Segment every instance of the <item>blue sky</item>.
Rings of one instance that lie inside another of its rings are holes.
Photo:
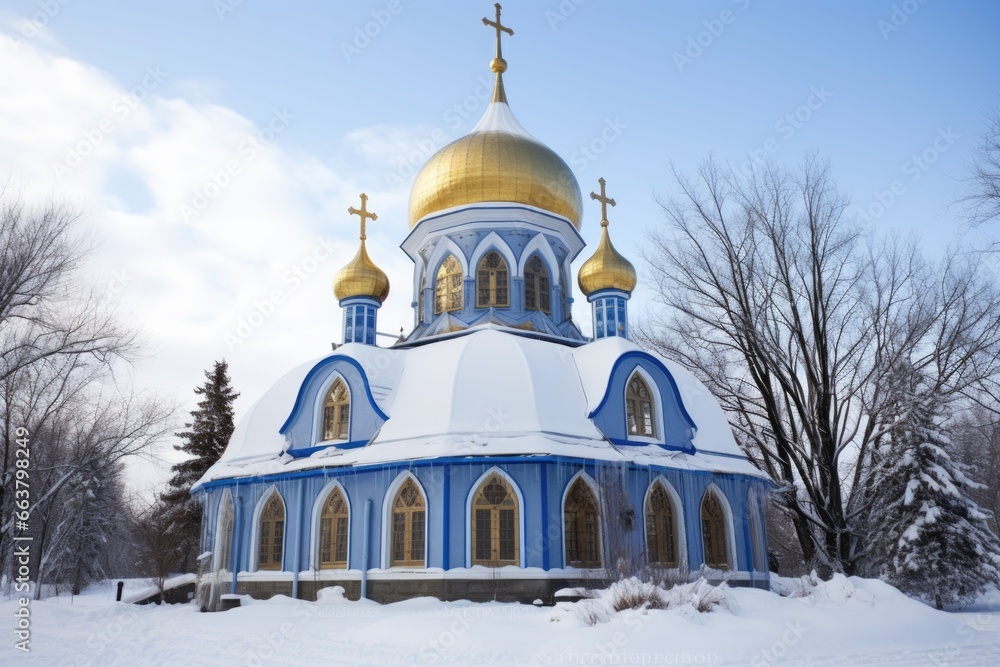
[[[104,243],[91,271],[145,331],[156,356],[139,369],[139,379],[184,402],[214,358],[229,357],[244,409],[285,369],[326,352],[339,335],[339,313],[329,289],[334,273],[353,253],[357,225],[344,211],[364,189],[381,218],[369,229],[371,256],[389,272],[393,288],[379,321],[384,332],[410,326],[410,265],[398,247],[406,232],[405,205],[412,174],[433,151],[470,130],[485,108],[494,35],[479,20],[494,13],[491,2],[405,0],[327,3],[208,0],[149,3],[38,0],[6,3],[0,10],[0,170],[31,193],[54,193],[78,204]],[[573,168],[586,196],[602,175],[619,206],[611,211],[613,239],[638,264],[643,233],[662,219],[653,197],[672,193],[671,166],[690,172],[711,153],[738,166],[755,153],[792,166],[809,150],[828,158],[857,215],[866,216],[875,232],[915,233],[937,248],[962,231],[954,206],[985,112],[1000,102],[1000,3],[939,0],[645,2],[508,0],[503,19],[517,34],[504,42],[509,103],[523,126],[562,155]],[[239,170],[202,211],[185,216],[184,209],[232,161]],[[275,289],[281,297],[246,339],[226,339],[253,311],[264,312]],[[101,138],[72,170],[56,169],[88,136]],[[588,204],[582,232],[589,244],[597,241],[599,208]],[[651,298],[640,281],[634,309],[641,312]],[[589,330],[586,303],[578,298],[574,316]]]

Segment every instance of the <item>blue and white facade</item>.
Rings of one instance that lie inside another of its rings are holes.
[[[447,598],[549,600],[560,587],[606,582],[615,563],[688,573],[705,568],[735,584],[768,586],[763,504],[770,483],[740,452],[721,408],[705,387],[685,369],[630,342],[626,291],[611,289],[590,293],[595,339],[585,338],[571,316],[572,262],[586,246],[575,221],[527,201],[478,201],[427,214],[416,221],[401,247],[415,264],[412,287],[413,331],[387,349],[375,345],[375,315],[381,300],[364,295],[342,297],[344,344],[326,356],[300,365],[278,380],[240,421],[225,453],[192,490],[204,502],[203,551],[211,552],[212,607],[219,593],[283,594],[311,598],[323,586],[343,585],[351,597],[364,596],[383,601],[428,594]],[[525,136],[504,102],[494,102],[476,131]]]

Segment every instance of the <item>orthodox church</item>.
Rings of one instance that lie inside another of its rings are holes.
[[[691,372],[630,342],[629,299],[637,284],[636,269],[611,243],[605,180],[590,195],[600,206],[600,242],[575,276],[590,305],[594,339],[585,338],[571,316],[571,263],[586,247],[580,232],[584,209],[580,186],[564,160],[525,130],[512,113],[504,88],[500,35],[514,33],[501,23],[498,4],[495,20],[482,20],[496,31],[495,84],[489,109],[471,132],[433,154],[415,178],[409,200],[409,232],[400,245],[413,262],[414,329],[389,347],[376,346],[378,310],[389,294],[389,280],[365,250],[366,222],[376,220],[364,193],[349,213],[361,219],[358,254],[335,276],[333,290],[343,314],[343,343],[325,357],[302,364],[277,381],[240,421],[223,456],[191,490],[203,500],[203,600],[214,609],[223,593],[314,598],[319,588],[342,585],[349,595],[385,602],[428,594],[444,599],[548,601],[564,586],[598,586],[623,569],[649,568],[684,577],[696,569],[735,585],[768,586],[763,502],[770,482],[740,453],[721,407]]]

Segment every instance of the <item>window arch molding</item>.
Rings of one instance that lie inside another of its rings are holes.
[[[735,537],[735,528],[732,509],[727,496],[717,484],[712,482],[707,487],[700,500],[698,508],[699,532],[702,544],[702,563],[707,560],[704,551],[705,537],[702,520],[705,504],[711,493],[714,496],[721,508],[723,524],[725,534],[724,541],[729,571],[739,571]]]
[[[285,553],[288,542],[284,539],[288,526],[288,518],[287,505],[276,485],[272,484],[259,498],[254,510],[252,526],[251,547],[252,571],[260,571],[259,555],[261,534],[261,518],[267,504],[274,495],[281,504],[284,519],[282,530],[282,555],[281,566],[275,571],[282,571],[286,562]]]
[[[526,263],[535,255],[539,255],[548,270],[550,282],[552,287],[562,284],[562,277],[559,263],[551,246],[542,233],[537,233],[529,242],[522,251],[518,262],[515,270],[514,276],[524,277]]]
[[[430,503],[425,489],[418,478],[409,471],[404,471],[399,473],[387,490],[384,497],[382,515],[382,534],[381,569],[389,569],[392,565],[392,524],[393,504],[397,494],[407,480],[412,480],[418,489],[424,501],[425,507],[424,534],[424,561],[422,567],[427,568],[429,545]]]
[[[446,235],[440,239],[428,259],[421,288],[429,288],[433,290],[436,286],[436,279],[439,269],[449,255],[454,255],[462,268],[463,280],[470,278],[470,263],[461,248]]]
[[[688,551],[687,547],[685,513],[681,498],[675,488],[666,477],[661,474],[654,478],[647,490],[643,500],[643,542],[646,547],[646,554],[649,554],[648,535],[648,516],[646,510],[656,486],[662,487],[671,503],[673,508],[677,543],[676,547],[678,567],[683,568],[688,565]]]
[[[522,493],[518,485],[511,476],[499,467],[494,466],[483,473],[479,478],[474,481],[466,498],[465,527],[466,534],[465,545],[465,559],[466,567],[472,567],[473,533],[472,529],[473,511],[473,502],[483,484],[495,474],[503,478],[510,486],[514,492],[518,506],[518,567],[524,567],[525,551],[525,522],[524,501]]]
[[[663,443],[665,430],[663,420],[664,413],[661,394],[658,386],[651,376],[641,365],[637,365],[627,376],[622,396],[624,409],[623,416],[625,423],[625,433],[628,440],[651,443]],[[630,384],[637,375],[649,391],[650,395],[652,422],[652,435],[631,434],[628,422],[628,397]]]
[[[320,551],[320,539],[321,533],[320,529],[323,510],[327,500],[335,490],[340,492],[347,509],[348,526],[347,535],[347,568],[350,568],[351,526],[353,514],[350,497],[341,482],[336,479],[332,479],[321,489],[313,504],[310,533],[310,568],[315,571],[321,570]]]
[[[475,273],[481,261],[490,251],[497,251],[507,263],[510,280],[521,273],[514,274],[518,263],[513,251],[510,247],[495,231],[490,231],[478,244],[472,254],[466,268],[466,275],[472,278],[476,278]]]
[[[603,500],[595,480],[584,470],[579,470],[566,484],[561,498],[560,511],[562,530],[562,555],[564,567],[571,567],[566,559],[567,547],[565,542],[566,530],[566,505],[573,487],[579,480],[587,486],[595,501],[597,510],[596,537],[597,559],[600,567],[604,567],[604,530],[603,526],[604,516]]]
[[[338,371],[333,371],[324,381],[317,393],[314,411],[313,432],[311,441],[313,445],[323,442],[327,442],[324,431],[324,414],[327,398],[335,383],[340,380],[346,389],[349,409],[347,440],[350,440],[352,423],[355,409],[354,396],[351,386],[346,377]],[[330,440],[341,440],[336,437]]]

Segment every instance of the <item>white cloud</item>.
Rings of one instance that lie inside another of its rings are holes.
[[[136,370],[136,381],[193,406],[192,389],[203,381],[202,371],[224,355],[229,361],[234,384],[242,394],[236,406],[241,414],[284,372],[305,359],[323,355],[340,336],[340,312],[331,290],[333,276],[355,254],[358,222],[345,211],[366,190],[381,218],[369,231],[369,252],[389,275],[393,290],[379,318],[382,332],[411,327],[412,264],[398,248],[405,225],[407,187],[387,187],[380,176],[398,153],[408,150],[419,130],[384,128],[362,129],[344,138],[345,154],[325,158],[342,167],[332,168],[316,157],[283,148],[280,126],[296,121],[280,110],[256,123],[227,108],[204,100],[211,92],[199,82],[174,81],[153,63],[139,81],[121,83],[94,68],[62,55],[50,39],[22,39],[16,30],[0,36],[0,72],[4,73],[4,94],[0,99],[0,173],[8,174],[30,199],[54,196],[80,206],[102,245],[88,268],[92,280],[117,299],[156,352]],[[255,312],[263,311],[276,292],[282,299],[243,342],[229,346],[226,337]],[[145,466],[140,474],[147,478],[153,473]]]

